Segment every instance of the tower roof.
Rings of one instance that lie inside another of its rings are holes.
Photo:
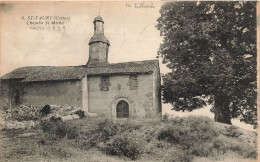
[[[107,38],[103,35],[99,35],[95,34],[97,35],[93,35],[90,40],[89,42],[89,46],[91,43],[98,42],[108,43],[106,44],[110,45],[110,44]]]
[[[89,42],[89,46],[91,43],[98,42],[102,42],[108,44],[109,47],[110,44],[108,40],[105,36],[103,32],[104,32],[103,29],[103,23],[102,25],[102,29],[101,27],[102,32],[100,33],[101,32],[96,32],[95,30],[95,32],[93,36],[91,38]],[[99,24],[95,23],[98,21],[99,22],[105,23],[104,22],[101,16],[99,14],[94,20],[93,22],[95,26],[95,29],[96,31],[96,26]]]
[[[99,21],[104,23],[104,22],[101,16],[99,15],[94,19],[93,24],[95,21]]]

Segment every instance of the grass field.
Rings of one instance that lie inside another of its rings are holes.
[[[105,119],[98,118],[94,119],[84,118],[72,121],[64,122],[57,121],[47,122],[42,122],[38,127],[28,130],[5,130],[1,131],[1,140],[0,161],[81,161],[94,162],[113,161],[160,161],[187,162],[192,161],[196,162],[211,161],[256,161],[257,153],[257,137],[256,133],[241,129],[233,126],[217,123],[206,117],[188,117],[184,118],[164,119],[164,121],[156,120],[121,120],[116,123]]]

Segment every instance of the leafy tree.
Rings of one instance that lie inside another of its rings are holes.
[[[168,2],[161,6],[160,15],[158,21],[157,27],[164,39],[157,53],[163,57],[163,62],[173,71],[163,76],[163,98],[164,102],[173,104],[173,110],[182,111],[191,111],[202,107],[208,104],[213,104],[212,112],[214,112],[216,121],[231,124],[231,118],[238,118],[242,121],[256,126],[257,117],[256,98],[257,93],[256,90],[256,2]]]

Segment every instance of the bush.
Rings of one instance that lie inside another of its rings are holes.
[[[126,131],[131,132],[140,128],[142,126],[126,121],[128,122],[118,123],[114,123],[113,121],[106,119],[105,120],[98,123],[96,127],[95,127],[89,131],[85,132],[84,130],[80,131],[79,134],[78,138],[76,139],[77,143],[77,145],[81,147],[81,148],[88,149],[96,146],[101,143],[105,143],[111,139],[114,136],[121,133]]]
[[[131,159],[131,160],[135,160],[144,152],[145,140],[141,138],[140,138],[133,132],[124,132],[124,133],[117,135],[109,142],[103,150],[107,153],[111,155],[120,156],[125,156]]]
[[[72,127],[68,124],[59,120],[51,120],[49,121],[42,121],[41,120],[40,125],[42,129],[45,134],[45,139],[48,140],[58,140],[63,139],[66,135],[68,139],[74,139],[78,137],[79,136],[78,129],[77,127]]]
[[[216,157],[220,155],[223,155],[229,151],[235,152],[236,153],[240,155],[244,158],[252,158],[256,159],[257,157],[257,153],[256,149],[251,146],[244,143],[237,142],[233,141],[229,141],[228,139],[224,138],[218,138],[208,143],[202,143],[201,145],[193,147],[191,150],[192,155],[199,156],[209,157],[210,156]]]
[[[78,128],[74,126],[74,127],[68,129],[67,136],[68,139],[75,139],[79,137],[79,133]]]
[[[42,116],[46,116],[46,115],[50,114],[50,106],[49,105],[45,105],[40,111]]]
[[[81,148],[88,149],[96,146],[100,143],[108,141],[111,137],[117,134],[118,130],[118,125],[107,119],[105,119],[105,120],[98,123],[94,128],[89,130],[90,131],[81,130],[78,132],[78,136],[76,139],[77,145],[81,147]]]
[[[62,144],[58,143],[50,143],[50,145],[49,143],[47,147],[47,145],[42,147],[41,148],[37,150],[38,154],[40,154],[42,156],[47,158],[52,157],[56,157],[60,159],[65,158],[69,158],[74,155],[65,147]]]
[[[225,129],[227,130],[223,132],[222,133],[227,136],[236,138],[244,134],[243,133],[243,132],[238,129],[239,128],[235,126],[231,126]]]
[[[52,121],[41,121],[40,124],[45,134],[47,139],[52,140],[57,140],[61,139],[65,137],[68,131],[68,125],[61,121],[56,121],[50,120]]]
[[[101,142],[105,142],[109,140],[110,138],[111,137],[117,134],[118,128],[118,126],[111,121],[107,119],[104,121],[99,123],[97,128],[91,131],[90,130],[91,138],[91,142],[90,140],[92,146],[96,146],[97,144]]]
[[[184,149],[188,149],[192,147],[200,145],[202,143],[206,142],[210,142],[214,137],[219,136],[213,127],[213,121],[208,118],[202,117],[201,118],[195,117],[188,117],[186,118],[179,118],[171,119],[168,125],[161,129],[158,135],[158,140],[163,140],[171,143],[172,144],[177,144],[181,145]]]
[[[227,148],[224,142],[218,139],[217,139],[212,142],[207,142],[203,143],[200,145],[196,146],[191,149],[191,154],[197,156],[203,157],[216,156],[225,154],[227,152]]]
[[[164,161],[175,162],[191,162],[194,158],[194,157],[190,152],[186,150],[172,149],[168,154],[164,159]]]
[[[79,110],[74,113],[76,114],[81,118],[85,117],[85,112],[81,110]]]
[[[164,122],[168,122],[170,118],[169,114],[165,113],[167,114],[164,114],[162,117],[162,121]]]
[[[258,154],[256,149],[249,145],[244,143],[238,142],[226,142],[227,144],[226,143],[227,147],[226,145],[227,149],[228,149],[241,155],[245,158],[252,158],[256,159]]]

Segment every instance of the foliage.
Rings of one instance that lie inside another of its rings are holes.
[[[215,132],[215,123],[211,119],[204,117],[195,117],[191,116],[186,118],[172,118],[165,122],[152,121],[146,122],[143,119],[142,122],[136,121],[117,121],[116,123],[109,120],[85,118],[67,122],[56,120],[41,122],[41,127],[25,131],[23,130],[9,130],[3,134],[10,135],[3,142],[3,147],[5,150],[3,158],[0,154],[0,161],[7,161],[6,159],[14,161],[28,161],[28,157],[33,161],[43,158],[55,161],[59,161],[63,158],[73,158],[67,161],[84,161],[84,159],[90,159],[94,161],[100,161],[100,157],[104,161],[123,160],[140,160],[149,161],[153,160],[170,161],[176,162],[183,161],[191,162],[195,157],[217,158],[230,153],[237,153],[243,158],[252,158],[256,159],[257,155],[257,149],[246,140],[241,140],[241,138],[232,138]],[[252,132],[249,135],[245,132],[244,136],[257,139]],[[22,136],[23,133],[30,134],[30,136]],[[227,129],[221,127],[221,131]],[[175,140],[171,140],[172,136]],[[106,153],[107,155],[101,154]]]
[[[191,157],[187,157],[186,161],[192,160],[195,156],[206,157],[216,156],[223,155],[229,151],[232,151],[237,153],[245,158],[257,158],[257,150],[248,144],[230,140],[226,138],[220,137],[219,134],[214,127],[213,121],[208,118],[204,117],[197,117],[191,116],[186,118],[173,118],[169,121],[170,123],[164,126],[159,132],[157,137],[159,141],[160,140],[165,141],[171,143],[172,146],[176,146],[181,149],[184,150],[185,154],[189,155]],[[241,135],[241,131],[238,130],[237,127],[232,126],[227,128],[229,137],[237,137]],[[160,145],[159,145],[159,147],[165,147]],[[182,158],[181,154],[179,158]]]
[[[239,128],[235,126],[231,126],[227,128],[226,129],[226,130],[222,132],[224,135],[231,137],[235,137],[236,138],[244,134],[243,133],[243,132],[238,129]]]
[[[72,156],[72,153],[70,152],[65,148],[62,145],[58,144],[49,144],[49,147],[48,148],[44,148],[39,151],[41,152],[39,152],[41,156],[45,157],[49,157],[54,156],[60,159],[61,158],[68,158]]]
[[[197,2],[168,2],[162,5],[160,12],[161,16],[158,19],[157,27],[164,39],[157,54],[163,56],[163,62],[173,71],[163,76],[163,85],[162,89],[164,102],[173,104],[173,109],[179,111],[191,111],[202,107],[209,103],[214,105],[212,110],[215,114],[215,120],[219,122],[230,123],[230,118],[240,118],[240,121],[257,126],[256,91],[256,2]]]
[[[101,143],[105,143],[111,139],[114,136],[121,133],[126,131],[130,132],[134,130],[136,130],[140,128],[140,125],[137,125],[130,122],[116,123],[113,122],[113,121],[106,119],[100,122],[99,122],[97,126],[91,130],[86,132],[84,130],[79,132],[79,138],[77,138],[77,140],[81,147],[88,149],[96,146]]]
[[[144,151],[144,146],[146,142],[144,139],[145,138],[139,138],[136,134],[136,132],[131,132],[127,131],[117,135],[109,142],[105,148],[105,152],[111,155],[122,156],[122,155],[127,157],[131,159],[132,160],[136,160]]]
[[[85,112],[81,110],[79,110],[74,113],[76,114],[81,118],[85,117]]]
[[[98,143],[107,141],[113,136],[117,134],[118,128],[116,124],[115,124],[111,121],[107,119],[104,121],[99,123],[97,128],[91,131],[90,134],[91,134],[90,137],[91,137],[90,140],[90,145],[92,146],[96,146]]]
[[[164,122],[168,122],[170,118],[169,114],[165,113],[167,114],[164,114],[162,117],[162,121]]]
[[[74,126],[75,127],[69,127],[67,134],[67,138],[70,139],[75,139],[79,136],[79,132],[78,128]]]
[[[59,120],[52,120],[48,121],[42,121],[41,120],[40,125],[42,129],[45,134],[45,139],[48,140],[54,141],[55,140],[62,140],[66,135],[68,139],[74,139],[78,137],[79,136],[78,129],[77,127],[72,127],[67,123],[63,122]]]
[[[189,151],[185,150],[180,150],[172,149],[174,150],[170,150],[169,155],[168,154],[165,158],[165,161],[174,162],[190,162],[194,159],[194,155],[192,155]]]
[[[76,141],[79,146],[80,147],[84,149],[89,149],[96,146],[100,143],[108,141],[110,138],[116,134],[118,129],[116,125],[111,121],[106,119],[98,123],[95,127],[90,130],[86,131],[84,130],[80,130],[78,139],[77,137],[76,140]]]
[[[192,117],[182,118],[178,118],[172,119],[168,125],[167,125],[159,132],[158,137],[159,140],[163,140],[171,143],[172,144],[177,144],[184,148],[184,149],[188,149],[192,147],[196,147],[200,145],[201,143],[206,142],[210,142],[214,137],[218,136],[218,134],[212,126],[212,121],[208,118],[199,118],[191,116]]]

